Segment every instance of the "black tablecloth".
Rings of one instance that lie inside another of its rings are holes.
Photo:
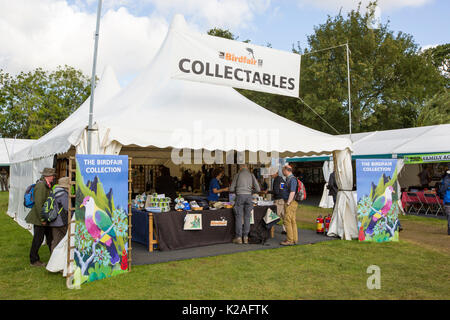
[[[153,213],[156,236],[158,240],[160,250],[170,250],[188,248],[231,242],[235,234],[235,221],[233,209],[221,209],[217,210],[206,210],[194,212],[202,214],[202,230],[183,230],[186,212],[181,212],[173,211],[162,213]],[[148,248],[148,213],[134,209],[132,211],[132,240],[145,244]],[[256,206],[254,209],[254,216],[255,222],[251,227],[251,232],[265,215],[268,207],[276,212],[276,206]],[[227,222],[227,226],[210,226],[211,220],[222,220],[223,217]],[[142,221],[147,215],[147,222]]]

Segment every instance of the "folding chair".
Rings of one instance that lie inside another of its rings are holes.
[[[436,211],[436,213],[435,215],[437,216],[440,210],[443,214],[444,211],[440,203],[440,200],[434,192],[433,193],[429,192],[430,193],[424,193],[424,198],[426,203],[428,207],[425,214],[430,210],[431,212]]]
[[[412,192],[406,192],[406,206],[409,207],[407,211],[408,214],[413,212],[412,211],[414,208],[415,213],[419,213],[422,208],[424,207],[423,204],[416,193]],[[419,207],[419,208],[416,207],[420,206]]]

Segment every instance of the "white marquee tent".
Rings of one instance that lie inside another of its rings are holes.
[[[353,149],[352,156],[353,159],[364,158],[399,158],[402,169],[399,174],[399,182],[402,187],[420,184],[418,176],[420,169],[420,165],[408,165],[404,166],[401,158],[406,155],[421,154],[429,154],[450,152],[450,124],[437,125],[409,128],[368,132],[352,134],[351,137]],[[300,157],[287,160],[293,162],[305,160],[310,160],[325,161],[323,167],[324,177],[327,182],[329,175],[332,171],[333,164],[328,157]],[[328,195],[328,190],[325,185],[323,194],[321,199],[320,206],[326,208],[333,208],[333,202]],[[337,136],[339,137],[350,138],[350,135],[346,134]]]
[[[11,162],[12,155],[31,145],[35,140],[31,139],[22,139],[6,138],[2,138],[0,142],[0,166],[9,166]]]
[[[134,151],[133,159],[146,158],[170,159],[173,149],[236,151],[263,152],[279,152],[281,157],[315,155],[334,152],[340,163],[337,170],[343,185],[352,184],[350,153],[351,143],[349,139],[334,136],[311,129],[277,115],[252,102],[230,87],[173,79],[169,77],[168,68],[172,62],[173,33],[186,26],[182,16],[176,16],[160,49],[153,60],[134,81],[114,96],[109,94],[101,95],[103,79],[95,93],[95,123],[98,129],[98,144],[94,153],[115,154],[129,154],[130,150]],[[85,153],[87,115],[86,102],[76,113],[41,139],[31,148],[17,156],[17,162],[26,163],[28,167],[26,171],[16,170],[19,189],[10,198],[9,214],[16,214],[16,218],[23,222],[26,213],[20,208],[24,187],[38,177],[38,173],[43,167],[51,165],[50,156],[68,151],[71,146],[75,147],[77,153]],[[336,224],[336,233],[346,238],[357,237],[356,212],[352,210],[354,200],[343,191],[340,196],[342,200],[335,220],[340,222]],[[40,157],[46,161],[29,162]],[[113,97],[104,101],[101,97]],[[265,137],[258,141],[255,137]],[[346,217],[346,223],[340,221]]]

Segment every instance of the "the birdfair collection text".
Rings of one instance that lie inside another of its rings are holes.
[[[392,163],[390,162],[362,162],[362,167],[363,165],[362,171],[384,171],[388,172],[392,171]]]
[[[122,169],[122,165],[123,161],[120,159],[84,159],[85,171],[90,174],[95,173],[97,174],[102,173],[120,173]]]

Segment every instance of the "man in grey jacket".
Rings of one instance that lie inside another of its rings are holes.
[[[250,224],[251,212],[253,208],[252,195],[253,192],[260,192],[260,187],[255,177],[248,169],[246,164],[242,164],[238,173],[234,178],[230,187],[229,191],[236,194],[236,199],[234,208],[235,212],[235,237],[232,242],[241,245],[243,241],[246,245],[248,242],[248,236],[250,229]],[[242,217],[244,217],[244,229],[242,229]]]

